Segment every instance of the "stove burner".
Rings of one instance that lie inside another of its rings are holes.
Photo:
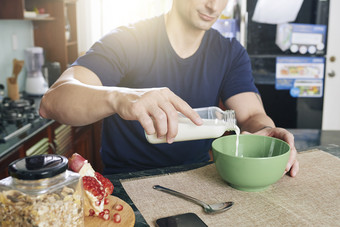
[[[6,98],[3,99],[2,104],[4,107],[17,108],[22,108],[29,107],[33,106],[35,102],[34,99],[21,99],[12,101],[12,100],[6,97]]]
[[[2,120],[4,120],[8,122],[9,123],[14,123],[24,120],[24,115],[20,112],[18,110],[14,110],[10,109],[9,110],[3,111],[2,116]]]
[[[13,101],[8,98],[4,98],[0,106],[0,141],[5,141],[8,136],[16,133],[21,131],[29,125],[39,117],[38,111],[36,110],[35,105],[34,99],[22,99]]]

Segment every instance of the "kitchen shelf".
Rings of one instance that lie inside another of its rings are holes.
[[[42,47],[44,49],[46,60],[50,62],[59,62],[61,67],[61,71],[64,71],[68,66],[76,60],[79,55],[78,52],[77,32],[76,7],[77,0],[2,0],[0,2],[0,19],[6,19],[10,20],[15,19],[19,20],[32,21],[34,30],[34,45]],[[25,17],[25,11],[33,11],[37,8],[43,8],[44,10],[50,16],[44,17]],[[68,28],[68,32],[69,40],[66,39],[66,24]]]
[[[34,17],[28,17],[24,18],[24,20],[37,21],[53,21],[57,19],[53,17],[40,18],[38,17],[32,18]]]

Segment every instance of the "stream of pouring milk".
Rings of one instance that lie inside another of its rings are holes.
[[[235,124],[234,126],[234,130],[236,134],[236,147],[235,156],[238,156],[238,154],[239,140],[240,130],[238,126]]]

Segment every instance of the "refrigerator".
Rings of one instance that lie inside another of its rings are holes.
[[[287,60],[301,59],[308,62],[309,70],[315,68],[320,71],[323,71],[318,73],[324,75],[325,63],[327,32],[323,35],[324,47],[315,51],[315,48],[307,51],[301,51],[300,45],[298,50],[291,47],[284,50],[277,45],[278,29],[280,25],[256,22],[252,20],[258,0],[247,0],[246,5],[245,42],[245,46],[250,57],[256,86],[257,86],[260,92],[266,112],[274,121],[277,127],[290,128],[298,128],[321,129],[323,102],[323,84],[324,77],[318,80],[319,83],[315,89],[319,91],[318,95],[306,95],[302,94],[293,95],[297,88],[285,89],[284,86],[279,84],[280,78],[279,79],[278,67],[283,65],[279,62],[287,62]],[[316,28],[323,28],[327,31],[329,5],[329,0],[304,0],[295,20],[289,23],[296,27],[300,25],[304,25]],[[299,86],[307,81],[294,80],[295,86]],[[315,65],[309,63],[315,60],[319,62]],[[280,72],[284,71],[282,67]],[[291,70],[295,67],[290,67]]]

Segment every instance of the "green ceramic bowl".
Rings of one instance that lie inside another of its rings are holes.
[[[290,150],[290,146],[282,140],[271,137],[255,135],[239,135],[239,141],[238,156],[235,156],[236,146],[236,135],[228,135],[214,140],[212,144],[213,156],[216,167],[219,174],[228,184],[234,188],[245,191],[260,191],[265,189],[279,180],[282,176],[289,158]]]

